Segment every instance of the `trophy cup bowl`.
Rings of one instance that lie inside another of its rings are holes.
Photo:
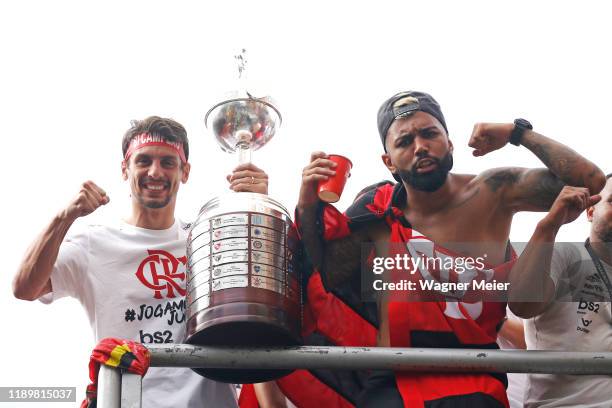
[[[255,347],[294,346],[301,343],[300,336],[302,313],[301,276],[299,269],[301,249],[296,228],[287,211],[280,203],[265,194],[236,192],[214,198],[203,206],[189,233],[187,247],[186,343],[204,346]],[[254,98],[249,95],[245,98],[231,98],[214,106],[206,115],[206,126],[211,128],[223,151],[239,153],[241,162],[250,162],[250,151],[261,148],[272,138],[281,119],[280,114],[269,99]],[[289,374],[293,370],[257,370],[204,368],[194,370],[204,376],[217,381],[235,383],[263,382]]]
[[[229,98],[213,106],[207,113],[205,117],[206,128],[211,129],[222,150],[230,153],[239,152],[239,162],[244,163],[250,161],[250,151],[258,150],[271,140],[282,121],[282,117],[271,98],[267,97],[256,98],[247,93],[234,92]],[[244,155],[244,150],[248,150],[248,154]]]

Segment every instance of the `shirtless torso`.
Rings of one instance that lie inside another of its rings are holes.
[[[544,211],[548,209],[565,183],[588,186],[592,193],[596,191],[605,178],[597,167],[567,147],[529,130],[524,136],[523,145],[533,151],[549,168],[531,169],[511,167],[490,169],[478,175],[455,174],[449,173],[441,187],[434,191],[420,191],[404,182],[406,197],[400,207],[406,220],[411,227],[438,244],[462,255],[476,257],[486,254],[488,263],[494,265],[503,263],[507,256],[507,247],[513,215],[519,211]],[[354,231],[347,238],[323,243],[316,228],[317,206],[316,182],[333,175],[333,164],[322,152],[312,154],[311,164],[304,169],[302,188],[297,210],[300,216],[303,240],[307,251],[314,265],[325,271],[328,286],[333,287],[348,279],[360,266],[362,244],[367,242],[376,244],[377,256],[385,256],[391,230],[384,219]],[[437,123],[434,118],[424,112],[418,112],[411,117],[396,121],[389,131],[388,151],[382,159],[392,172],[401,171],[398,163],[414,170],[423,156],[418,153],[419,149],[427,151],[427,157],[441,157],[452,149],[452,144],[441,130],[437,134],[431,130]],[[477,148],[481,144],[479,156],[506,145],[511,128],[501,124],[482,124],[476,126],[470,145]],[[389,346],[386,304],[384,297],[379,303],[379,346]],[[410,152],[406,152],[405,143],[412,147]],[[482,137],[493,139],[482,143]]]
[[[404,217],[411,227],[435,242],[448,249],[465,256],[480,257],[486,254],[488,261],[495,265],[504,262],[507,254],[507,246],[513,212],[498,205],[499,197],[487,184],[483,178],[472,175],[451,175],[448,182],[450,197],[444,206],[426,212],[412,211],[408,203],[403,209]],[[377,256],[387,256],[387,245],[390,240],[390,229],[386,222],[375,222],[364,228],[362,237],[365,241],[374,243]],[[388,297],[383,290],[378,300],[378,316],[379,328],[377,342],[379,346],[389,346]],[[329,271],[334,270],[335,266],[329,265]]]

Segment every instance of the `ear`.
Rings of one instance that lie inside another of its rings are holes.
[[[188,181],[190,170],[190,163],[184,163],[182,166],[182,172],[181,181],[182,183],[186,183]]]
[[[592,206],[587,208],[586,213],[588,221],[591,222],[593,221],[593,218],[594,206]]]
[[[454,146],[451,140],[449,139],[448,138],[449,142],[449,151],[452,155],[454,148]]]
[[[128,171],[127,167],[128,167],[127,163],[124,159],[121,164],[122,177],[124,181],[128,179]]]
[[[381,157],[382,160],[385,165],[389,170],[392,173],[396,173],[397,169],[393,164],[392,165],[391,159],[388,153],[384,153]]]

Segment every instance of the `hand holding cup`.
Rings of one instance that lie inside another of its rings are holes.
[[[310,163],[303,169],[302,178],[302,184],[298,203],[298,207],[303,208],[311,207],[317,204],[321,200],[338,199],[342,191],[350,170],[349,164],[348,169],[343,160],[337,160],[337,158],[343,158],[351,164],[349,160],[337,155],[329,155],[323,152],[319,151],[311,154]],[[325,185],[330,182],[332,189]],[[342,162],[342,166],[339,167],[338,161]],[[323,197],[318,193],[323,190]]]

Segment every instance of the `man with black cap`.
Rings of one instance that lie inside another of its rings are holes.
[[[461,282],[481,276],[488,283],[507,280],[513,255],[508,240],[513,215],[519,211],[546,211],[564,185],[586,187],[595,195],[605,184],[605,176],[599,168],[569,148],[533,131],[531,125],[523,118],[504,124],[482,123],[475,125],[469,144],[475,156],[481,156],[503,147],[508,143],[525,147],[534,153],[548,168],[534,169],[511,167],[490,169],[478,175],[450,173],[453,163],[453,146],[439,105],[430,95],[420,92],[402,92],[386,100],[378,111],[378,127],[384,150],[382,161],[399,183],[382,182],[364,189],[344,215],[328,204],[322,203],[317,196],[317,183],[335,174],[335,164],[322,152],[312,153],[310,164],[304,168],[296,215],[306,250],[326,289],[335,293],[367,320],[369,305],[359,303],[359,298],[346,289],[360,286],[361,251],[364,243],[373,243],[372,256],[405,255],[423,260],[471,258],[483,262],[462,273],[455,267],[430,267],[428,263],[414,264],[409,276],[415,281]],[[377,311],[378,345],[398,347],[497,348],[496,337],[505,316],[505,302],[492,302],[482,298],[470,300],[449,292],[416,290],[416,296],[423,301],[400,301],[406,293],[377,292]],[[505,375],[490,373],[459,374],[431,373],[408,374],[382,371],[373,373],[357,402],[357,406],[457,407],[508,407]],[[401,243],[392,248],[389,243]]]

